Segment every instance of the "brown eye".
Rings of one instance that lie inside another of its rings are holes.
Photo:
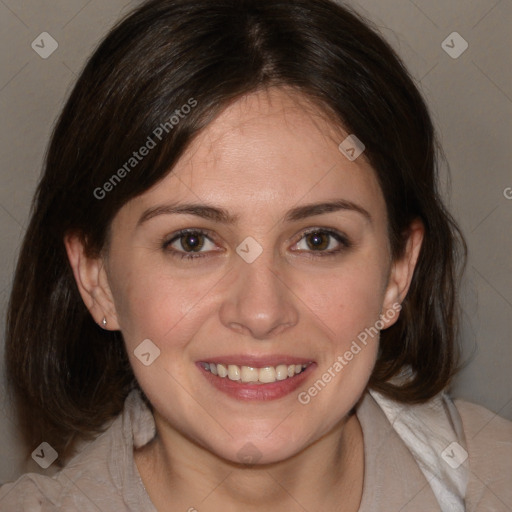
[[[187,252],[196,252],[200,251],[204,244],[205,238],[204,234],[197,232],[191,232],[182,234],[178,240],[180,241],[181,248]]]
[[[313,232],[306,235],[305,239],[309,249],[314,250],[325,250],[329,246],[330,240],[331,235],[324,232]]]
[[[324,229],[315,229],[310,231],[303,233],[302,238],[295,245],[296,251],[307,253],[316,253],[315,256],[333,256],[353,246],[347,237],[335,231]]]
[[[176,233],[169,241],[163,242],[163,249],[172,255],[184,258],[188,258],[203,257],[208,255],[215,250],[215,245],[207,234],[200,230],[186,230]]]

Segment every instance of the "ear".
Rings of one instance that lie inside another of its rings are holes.
[[[411,283],[414,270],[418,259],[424,236],[425,229],[422,221],[416,218],[410,225],[408,229],[406,246],[403,255],[397,260],[392,263],[389,277],[385,292],[381,315],[381,319],[384,324],[384,329],[389,327],[397,321],[399,316],[395,313],[401,309],[400,306],[407,294]]]
[[[95,322],[103,328],[110,330],[118,330],[120,329],[110,288],[108,281],[105,263],[102,257],[92,258],[86,254],[83,240],[76,234],[65,234],[64,241],[68,258],[73,271],[74,277],[83,301],[91,314]],[[105,317],[107,322],[104,326],[102,322]]]

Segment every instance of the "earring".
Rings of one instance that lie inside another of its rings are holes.
[[[107,320],[104,316],[102,320],[101,324],[102,322],[102,327],[105,328],[107,324]]]

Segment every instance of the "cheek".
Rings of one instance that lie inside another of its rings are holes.
[[[342,417],[348,413],[363,393],[373,370],[377,358],[379,342],[379,330],[376,326],[381,310],[385,285],[385,268],[376,260],[362,258],[349,264],[325,278],[316,280],[316,285],[304,285],[303,295],[308,297],[307,306],[325,336],[327,343],[324,344],[315,379],[299,390],[297,399],[304,408],[303,413],[309,417],[323,417],[322,426],[316,434],[327,432]]]
[[[196,279],[182,278],[172,273],[164,266],[154,265],[148,266],[137,262],[123,266],[123,274],[113,277],[118,284],[115,288],[114,301],[124,339],[128,349],[132,350],[144,339],[152,339],[157,345],[172,349],[181,346],[193,335],[195,325],[200,325],[210,308],[211,300],[207,292],[214,286],[218,278],[203,276]]]
[[[383,301],[386,275],[384,270],[379,262],[364,258],[356,258],[334,271],[321,276],[317,274],[313,280],[304,280],[298,285],[303,289],[297,294],[305,299],[307,306],[324,325],[335,338],[336,342],[343,344],[357,336],[360,332],[377,321],[380,315]]]

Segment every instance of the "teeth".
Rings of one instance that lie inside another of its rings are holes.
[[[278,365],[276,368],[276,379],[279,380],[285,380],[287,377],[288,379],[288,367],[285,365]]]
[[[228,378],[233,381],[242,379],[241,378],[241,371],[239,367],[235,365],[229,365],[228,368]]]
[[[216,364],[217,368],[218,376],[224,378],[228,375],[228,371],[226,367],[225,366],[221,364]]]
[[[312,363],[300,365],[289,365],[281,364],[275,367],[270,366],[259,368],[245,366],[216,364],[214,363],[203,363],[203,367],[214,375],[223,378],[228,378],[233,381],[239,381],[245,383],[272,383],[290,378],[300,373]]]
[[[256,368],[249,367],[245,366],[241,366],[241,381],[245,383],[250,382],[257,382],[259,378],[259,370]],[[210,368],[217,366],[214,364],[210,364]]]
[[[276,380],[276,371],[274,367],[264,367],[259,370],[259,381],[264,383],[268,383],[275,382]]]

